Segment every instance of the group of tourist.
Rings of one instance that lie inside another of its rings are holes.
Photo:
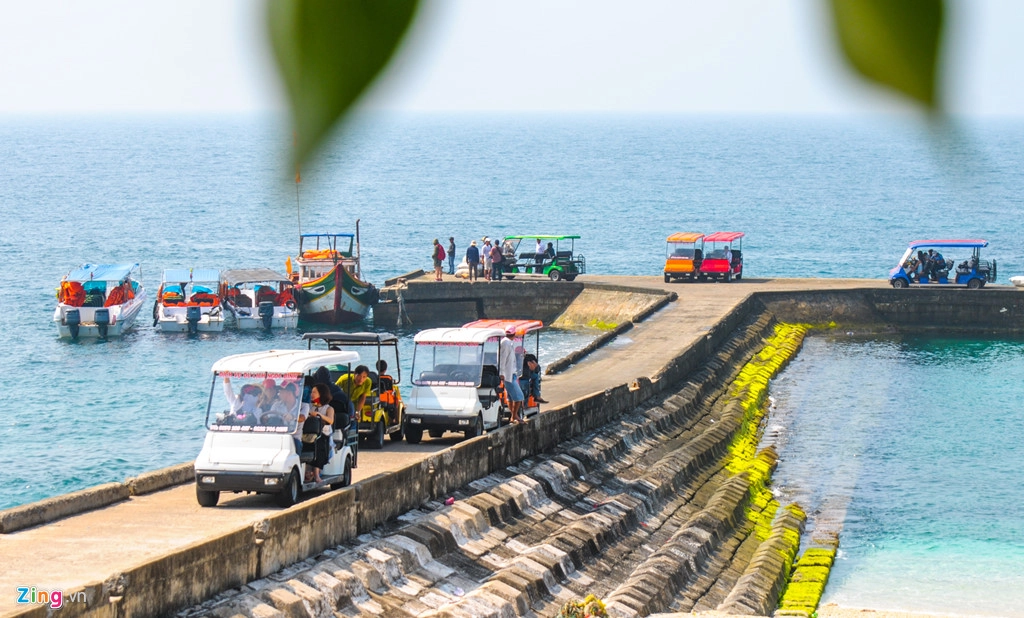
[[[503,274],[515,261],[515,248],[512,241],[507,239],[502,244],[497,240],[484,236],[479,247],[476,240],[472,240],[465,253],[465,262],[468,269],[468,280],[479,280],[481,276],[488,281],[499,281],[503,279]],[[456,246],[454,237],[449,237],[447,251],[438,238],[433,240],[432,258],[435,281],[443,281],[443,267],[446,259],[448,264],[448,275],[456,275]],[[544,246],[541,239],[537,239],[534,257],[537,267],[547,260],[554,260],[555,250],[551,242]]]
[[[904,269],[911,281],[918,282],[922,279],[926,278],[931,279],[937,279],[943,276],[939,273],[945,273],[949,270],[944,257],[941,253],[933,249],[929,249],[927,253],[919,250],[916,257],[910,257],[904,265]]]

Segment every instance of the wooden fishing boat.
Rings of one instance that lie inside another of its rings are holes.
[[[330,324],[348,323],[363,320],[377,299],[377,289],[371,284],[363,280],[361,274],[357,224],[357,234],[345,233],[300,234],[299,254],[293,272],[291,260],[287,264],[288,272],[297,283],[297,301],[302,321]]]

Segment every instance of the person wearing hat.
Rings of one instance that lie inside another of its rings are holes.
[[[449,273],[447,274],[454,275],[455,273],[455,256],[456,246],[454,241],[454,237],[449,237],[449,243],[447,251],[447,257],[449,265]]]
[[[478,271],[480,259],[480,252],[477,246],[477,241],[473,240],[467,249],[466,254],[466,260],[469,267],[469,280],[478,280]]]

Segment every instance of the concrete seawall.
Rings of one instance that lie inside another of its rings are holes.
[[[561,328],[569,328],[590,325],[595,322],[613,327],[631,320],[643,319],[651,307],[676,299],[676,293],[658,288],[618,285],[609,283],[574,281],[516,280],[499,282],[446,280],[442,282],[429,281],[423,276],[387,286],[380,290],[380,303],[374,306],[374,321],[378,326],[401,325],[418,327],[455,326],[478,319],[515,319],[527,316]]]
[[[461,443],[409,466],[367,479],[351,488],[325,494],[230,532],[153,559],[123,572],[98,575],[102,580],[65,593],[85,592],[86,603],[67,604],[60,612],[65,615],[117,615],[148,616],[167,615],[224,591],[266,578],[281,569],[378,529],[398,516],[450,495],[480,478],[493,474],[616,420],[651,399],[667,395],[721,350],[740,328],[764,317],[789,321],[837,324],[866,330],[1024,333],[1024,295],[1012,289],[960,290],[893,290],[877,287],[824,290],[804,288],[791,290],[755,291],[739,299],[703,334],[649,375],[621,383],[606,383],[607,388],[547,411],[528,426],[512,427]],[[487,317],[522,317],[521,306],[513,303],[515,289],[510,284],[489,286],[512,290],[510,298],[490,304],[491,292],[479,300],[487,310],[503,307],[512,313]],[[96,500],[121,500],[132,492],[114,484]],[[133,486],[144,489],[160,487],[164,476],[136,481]],[[564,288],[562,312],[583,292]],[[36,606],[23,613],[46,615],[46,609]],[[691,294],[701,286],[672,286]],[[22,514],[30,522],[42,515]],[[441,291],[445,283],[426,286]],[[581,285],[558,282],[549,286]],[[444,304],[439,300],[423,304]]]

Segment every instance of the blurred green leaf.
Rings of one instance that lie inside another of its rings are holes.
[[[869,79],[905,94],[932,109],[940,107],[936,88],[938,61],[944,17],[944,0],[830,0],[842,50],[855,69]]]
[[[272,46],[290,99],[296,135],[295,156],[296,164],[307,160],[328,135],[333,127],[389,61],[411,22],[418,4],[418,0],[269,0],[268,19]]]

